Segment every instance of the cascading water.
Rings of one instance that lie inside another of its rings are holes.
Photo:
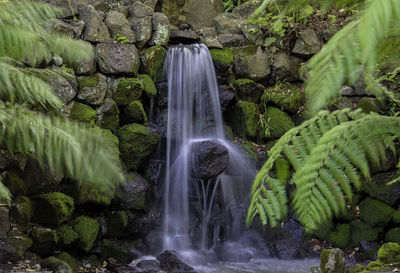
[[[166,172],[164,195],[164,243],[163,248],[176,250],[181,253],[189,250],[198,249],[205,250],[211,248],[219,240],[222,232],[224,241],[235,240],[239,238],[248,202],[248,193],[254,173],[254,169],[246,158],[241,154],[236,145],[225,138],[223,123],[220,107],[219,91],[212,59],[206,46],[201,44],[186,46],[178,46],[170,48],[167,54],[164,69],[168,77],[168,116]],[[211,141],[227,148],[229,156],[229,164],[224,172],[213,178],[200,178],[196,173],[196,161],[192,158],[196,146],[207,141]],[[210,228],[210,221],[214,204],[214,200],[218,194],[223,197],[224,225]],[[193,209],[196,205],[200,214],[200,223],[193,220]],[[193,204],[193,196],[196,196],[197,203]]]

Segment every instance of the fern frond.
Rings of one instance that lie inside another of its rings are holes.
[[[9,108],[3,104],[0,108],[0,139],[11,153],[18,152],[34,155],[41,165],[47,164],[55,171],[64,173],[67,177],[71,177],[81,182],[97,184],[103,184],[112,186],[124,181],[121,168],[117,161],[110,145],[101,134],[100,129],[90,128],[85,125],[59,118],[50,118],[38,113],[30,111],[21,106],[16,106]]]
[[[9,203],[9,202],[11,199],[11,194],[9,190],[3,183],[3,178],[0,174],[0,204],[1,206],[3,202]]]
[[[323,135],[302,166],[295,174],[292,179],[296,186],[297,190],[292,202],[295,211],[299,218],[300,222],[304,224],[307,230],[313,230],[320,225],[329,221],[335,216],[346,212],[346,199],[352,200],[352,185],[359,190],[362,184],[359,176],[354,176],[355,170],[359,171],[366,180],[370,179],[369,164],[381,164],[386,156],[386,150],[389,148],[394,150],[394,141],[400,137],[400,118],[382,116],[371,114],[359,119],[342,123]]]

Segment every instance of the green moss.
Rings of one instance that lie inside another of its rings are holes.
[[[118,136],[120,143],[119,148],[120,146],[121,156],[125,163],[128,169],[137,170],[139,166],[143,165],[143,160],[149,156],[152,153],[160,139],[160,135],[156,132],[142,125],[134,123],[134,124],[125,125],[118,130]]]
[[[400,228],[393,228],[388,231],[385,236],[385,242],[391,242],[400,243]]]
[[[211,49],[210,52],[212,59],[216,67],[222,70],[227,70],[234,62],[234,56],[233,52],[229,49]]]
[[[359,221],[355,221],[351,223],[352,233],[352,240],[354,245],[357,247],[361,240],[362,241],[375,241],[378,239],[379,235],[383,230],[383,228],[376,227],[372,227],[369,225],[363,222]]]
[[[358,108],[360,108],[366,113],[374,112],[378,113],[383,109],[376,98],[362,97],[358,104]]]
[[[107,229],[107,235],[111,237],[120,237],[124,235],[124,232],[128,225],[128,221],[127,214],[125,211],[114,211],[110,213],[109,214],[106,219]]]
[[[42,268],[46,268],[55,272],[72,273],[73,271],[69,264],[66,262],[60,259],[53,256],[51,256],[41,261],[40,264]]]
[[[400,262],[400,246],[398,243],[388,242],[390,243],[385,243],[378,251],[377,256],[377,260],[385,264],[395,263],[396,262]]]
[[[345,272],[350,273],[358,273],[364,271],[365,271],[365,267],[359,264],[356,264],[349,270]]]
[[[116,162],[117,163],[119,164],[119,141],[117,136],[113,134],[110,130],[105,129],[101,131],[101,136],[102,136],[107,147],[110,148],[112,157]]]
[[[74,210],[74,202],[73,198],[57,191],[52,193],[46,193],[34,196],[34,201],[35,211],[34,216],[35,220],[40,223],[47,224],[58,225],[70,219],[71,216]]]
[[[28,190],[27,186],[25,182],[17,173],[12,171],[8,171],[6,174],[5,180],[5,184],[8,188],[14,197],[15,196],[22,195],[26,195],[28,191]]]
[[[97,114],[95,110],[91,107],[82,103],[74,102],[70,112],[70,115],[71,119],[90,124],[91,125],[95,125],[96,118]]]
[[[295,113],[299,111],[303,105],[304,101],[304,96],[303,91],[300,87],[287,83],[283,84],[272,87],[266,89],[261,97],[261,103],[271,104],[275,105],[281,109],[288,111],[292,113]]]
[[[344,256],[344,252],[339,249],[335,248],[337,249],[323,249],[320,255],[320,261],[321,259],[320,268],[322,273],[341,273],[345,272],[345,268],[346,262]]]
[[[18,252],[22,254],[31,247],[33,242],[31,238],[30,238],[25,234],[24,233],[17,230],[12,230],[8,235],[8,237],[7,237],[9,241],[11,246],[15,248]]]
[[[60,242],[67,246],[70,245],[79,239],[79,235],[71,226],[67,225],[61,225],[57,230],[58,235],[60,239]]]
[[[351,228],[349,224],[342,224],[337,226],[336,231],[330,233],[329,237],[329,241],[333,243],[336,247],[343,248],[348,247],[351,241]]]
[[[264,90],[264,86],[253,81],[248,79],[238,79],[233,82],[233,85],[238,98],[241,100],[253,102],[258,104],[260,101],[261,94],[262,94]]]
[[[15,200],[13,205],[11,209],[11,215],[16,222],[23,228],[29,227],[28,226],[30,221],[34,214],[33,206],[31,201],[28,197],[24,196],[18,196]]]
[[[367,266],[366,268],[369,270],[373,270],[378,269],[384,266],[384,264],[382,262],[378,261],[372,261],[374,262],[370,262]]]
[[[69,264],[70,267],[75,271],[80,265],[81,264],[79,260],[75,258],[68,253],[64,251],[57,256],[57,258]]]
[[[137,100],[141,97],[144,86],[141,80],[136,78],[123,78],[119,80],[115,94],[114,93],[113,98],[118,105],[127,105],[131,102],[135,100]]]
[[[78,200],[77,200],[79,204],[85,204],[89,203],[98,205],[102,205],[106,206],[110,205],[112,199],[113,199],[115,192],[115,188],[109,185],[97,185],[86,183],[84,183],[79,187],[78,192]]]
[[[140,74],[138,77],[142,82],[143,84],[145,93],[150,97],[151,96],[156,96],[157,94],[157,90],[155,85],[153,81],[149,75],[144,74]]]
[[[132,258],[132,254],[130,253],[129,249],[118,242],[117,241],[107,240],[103,240],[102,243],[102,254],[104,259],[113,258],[118,262],[121,263],[127,263],[131,262]]]
[[[400,222],[400,210],[396,210],[393,214],[392,220],[394,221],[392,222],[399,224]]]
[[[77,78],[77,82],[80,90],[81,89],[87,87],[97,87],[99,84],[99,75],[101,75],[97,73],[89,76],[85,76]]]
[[[96,110],[97,114],[97,121],[96,123],[99,127],[113,131],[115,131],[119,125],[119,110],[118,106],[115,101],[109,98],[106,98],[102,106],[101,106]]]
[[[239,136],[244,138],[249,137],[255,137],[257,133],[258,124],[260,113],[257,104],[251,102],[243,101],[239,101],[236,105],[233,111],[232,120],[232,128],[236,133]]]
[[[73,221],[71,225],[72,225],[73,229],[79,234],[79,238],[78,243],[79,247],[87,252],[91,250],[96,239],[99,231],[99,226],[98,222],[94,219],[86,216],[80,216]]]
[[[274,138],[273,139],[281,137],[282,135],[292,128],[296,127],[290,117],[286,113],[275,107],[269,106],[271,107],[267,107],[265,114],[264,113],[266,121],[267,120],[270,133],[270,138]]]
[[[162,76],[163,67],[164,61],[166,55],[166,51],[162,46],[158,45],[157,46],[151,47],[142,51],[141,54],[141,67],[140,69],[141,73],[149,75],[151,78],[155,83],[159,82]]]
[[[32,231],[32,238],[33,238],[35,242],[40,243],[49,243],[49,242],[55,245],[56,244],[58,243],[59,239],[55,230],[44,228],[35,227]]]
[[[139,101],[137,100],[132,102],[127,106],[126,107],[124,112],[126,117],[129,121],[130,122],[139,123],[143,123],[147,122],[147,116],[145,112],[142,103]]]
[[[364,222],[373,226],[380,225],[382,226],[389,222],[395,210],[388,205],[378,200],[369,197],[362,201],[359,206],[360,210],[360,219],[364,221]]]

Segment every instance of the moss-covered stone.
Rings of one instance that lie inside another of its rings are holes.
[[[336,247],[344,248],[348,246],[350,244],[351,240],[351,228],[349,224],[342,224],[337,226],[336,231],[331,232],[331,234],[329,236],[329,241],[333,243]]]
[[[13,229],[8,235],[8,239],[10,243],[11,246],[15,249],[21,254],[22,254],[32,246],[33,240],[24,233],[18,230]]]
[[[139,124],[135,124],[126,125],[122,127],[118,130],[118,136],[120,143],[119,147],[120,147],[121,156],[126,165],[128,169],[136,170],[144,163],[143,160],[147,158],[153,151],[160,140],[160,136],[157,132],[152,129]]]
[[[89,204],[87,203],[106,206],[110,205],[111,201],[113,198],[115,193],[115,189],[113,186],[107,185],[97,185],[86,183],[84,183],[78,187],[78,191],[77,202],[79,204]]]
[[[295,126],[292,120],[289,116],[289,115],[277,108],[272,106],[266,108],[266,110],[264,115],[266,120],[268,124],[268,128],[270,133],[270,138],[274,138],[273,139],[281,137],[282,135]]]
[[[294,113],[298,112],[301,108],[304,102],[304,94],[302,88],[298,86],[288,83],[283,84],[274,86],[266,89],[261,98],[261,103],[271,104],[275,105],[281,109]]]
[[[58,235],[61,243],[67,246],[72,244],[79,239],[79,234],[69,225],[61,225],[57,230]]]
[[[116,197],[115,201],[122,207],[127,210],[147,210],[148,206],[146,205],[148,204],[147,199],[149,191],[149,184],[147,180],[143,178],[140,174],[136,173],[128,173],[126,177],[126,183],[120,185],[116,192]]]
[[[131,102],[135,100],[137,100],[141,97],[144,86],[141,80],[136,78],[121,78],[118,83],[117,86],[116,90],[113,96],[113,98],[118,105],[127,105]]]
[[[12,207],[11,208],[11,215],[13,219],[17,222],[17,224],[24,228],[28,227],[30,221],[33,216],[34,212],[33,207],[31,200],[28,197],[24,196],[18,196],[15,200]]]
[[[346,261],[342,250],[335,248],[337,249],[325,249],[321,251],[320,258],[321,262],[320,265],[321,273],[341,273],[345,272]]]
[[[378,251],[377,255],[378,261],[379,261],[385,264],[400,262],[400,246],[398,243],[388,242],[390,243],[385,243]]]
[[[217,69],[221,71],[225,71],[229,69],[232,64],[233,66],[234,60],[234,56],[233,52],[229,49],[225,48],[226,49],[211,49],[210,52],[213,62]]]
[[[8,171],[6,174],[4,182],[5,186],[9,189],[13,196],[23,195],[27,195],[28,190],[27,186],[25,182],[16,172],[12,171]]]
[[[400,210],[396,210],[393,214],[393,215],[392,219],[394,223],[399,224],[400,222]]]
[[[113,211],[108,214],[106,219],[107,229],[107,235],[110,237],[116,238],[120,237],[124,235],[124,232],[128,225],[128,220],[126,211]]]
[[[139,101],[137,100],[132,102],[124,108],[124,118],[126,118],[129,123],[139,123],[141,124],[147,122],[147,116],[144,109],[142,103]]]
[[[253,102],[257,104],[260,102],[260,97],[264,90],[265,89],[263,85],[257,83],[252,80],[248,79],[238,79],[233,82],[233,85],[237,96],[240,100]]]
[[[103,240],[102,243],[102,255],[104,259],[110,258],[114,258],[117,262],[122,263],[127,263],[131,262],[134,257],[130,251],[128,247],[125,246],[120,242],[113,240]]]
[[[144,50],[141,53],[141,64],[140,71],[141,73],[149,75],[155,83],[159,82],[161,80],[164,62],[165,57],[166,55],[166,51],[162,46],[158,45],[157,45]]]
[[[35,220],[39,223],[54,225],[58,225],[70,219],[71,216],[74,210],[74,202],[73,198],[57,191],[52,193],[47,193],[34,196],[34,208],[35,206],[34,216]]]
[[[358,105],[359,106],[357,107],[362,109],[364,113],[367,113],[374,112],[378,113],[383,109],[376,98],[364,97],[359,101]]]
[[[382,269],[383,266],[384,268],[384,264],[380,261],[375,261],[368,263],[367,268],[366,266],[367,270],[372,270],[374,271],[378,269]]]
[[[359,207],[360,209],[360,219],[364,221],[364,222],[373,226],[377,226],[378,225],[383,226],[388,223],[391,219],[395,210],[388,205],[378,200],[368,197],[360,203]]]
[[[71,119],[90,124],[91,125],[95,125],[96,118],[97,114],[95,110],[91,107],[87,105],[81,103],[75,102],[74,101],[70,111],[70,115]]]
[[[400,228],[393,228],[388,231],[385,236],[385,242],[391,242],[400,243]]]
[[[78,245],[80,248],[87,252],[91,250],[96,239],[99,231],[99,224],[95,219],[85,216],[81,216],[72,221],[71,225],[75,231],[79,234]]]
[[[32,229],[31,236],[32,240],[33,238],[33,244],[30,250],[40,256],[45,256],[53,252],[56,248],[58,244],[59,240],[58,236],[56,231],[48,228],[40,227],[35,227]]]
[[[352,233],[352,240],[354,245],[357,246],[362,241],[375,241],[379,238],[379,234],[383,231],[383,228],[377,227],[372,227],[369,225],[363,222],[359,221],[355,221],[351,223]]]
[[[77,98],[85,103],[92,105],[100,105],[103,103],[104,99],[107,89],[107,84],[106,77],[99,73],[97,73],[92,75],[80,77],[77,79],[79,90],[78,95],[77,93]]]
[[[152,79],[149,75],[144,74],[140,74],[138,77],[142,82],[143,84],[145,93],[150,97],[152,96],[156,96],[157,94],[157,90],[155,85]]]
[[[111,152],[111,158],[118,164],[120,163],[119,158],[119,141],[117,136],[113,134],[110,130],[104,129],[105,130],[101,130],[101,136],[102,136],[105,143],[106,147],[110,148]]]
[[[73,271],[75,271],[80,265],[81,264],[79,260],[72,256],[67,252],[64,251],[57,255],[57,258],[65,262],[70,266]]]
[[[110,130],[114,132],[115,132],[117,128],[119,125],[119,110],[118,106],[115,101],[109,98],[106,98],[104,102],[101,106],[96,109],[97,115],[96,125],[97,125],[102,128]]]
[[[60,259],[53,256],[51,256],[41,261],[40,264],[42,268],[46,268],[53,271],[53,272],[72,273],[73,273],[73,271],[69,264],[66,262]]]
[[[245,138],[248,137],[256,137],[258,127],[258,123],[260,116],[260,112],[258,108],[257,104],[251,102],[243,101],[239,101],[236,105],[233,110],[232,119],[232,128],[238,136]]]

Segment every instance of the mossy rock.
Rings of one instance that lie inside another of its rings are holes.
[[[57,258],[67,263],[72,269],[75,273],[75,271],[80,265],[82,263],[77,259],[71,255],[67,252],[64,251],[57,255]]]
[[[41,261],[40,264],[42,268],[46,268],[54,272],[65,273],[73,273],[73,271],[70,265],[66,262],[60,259],[53,256],[51,256]]]
[[[243,101],[239,101],[233,109],[232,120],[231,124],[233,129],[239,137],[245,138],[248,137],[256,137],[260,115],[260,112],[257,104],[251,102]]]
[[[233,82],[233,84],[237,97],[241,100],[246,101],[253,102],[257,104],[260,102],[260,98],[264,90],[265,89],[263,85],[257,83],[252,80],[248,79],[238,79]]]
[[[224,48],[226,49],[211,49],[210,52],[212,59],[217,70],[221,71],[225,71],[229,69],[232,64],[233,66],[234,60],[234,54],[230,49]]]
[[[15,249],[21,254],[22,254],[32,246],[33,240],[24,233],[18,230],[12,230],[8,235],[7,239],[9,240],[11,246]]]
[[[292,128],[296,127],[295,126],[292,120],[289,115],[277,108],[272,106],[271,106],[266,109],[264,116],[268,124],[268,128],[270,133],[270,138],[275,139],[280,137],[285,133]]]
[[[71,225],[75,231],[79,234],[78,245],[80,248],[87,252],[91,250],[96,239],[99,231],[99,224],[95,219],[85,216],[80,216],[71,222]]]
[[[128,225],[128,219],[126,211],[113,211],[108,214],[106,219],[107,229],[107,236],[114,238],[118,238],[123,236],[124,232]]]
[[[123,243],[118,241],[106,239],[102,241],[102,255],[104,259],[112,258],[116,260],[117,262],[122,263],[127,263],[131,262],[134,258],[135,257],[131,251],[130,252],[129,247],[123,245]]]
[[[54,225],[58,225],[70,219],[74,210],[74,202],[73,198],[57,191],[52,193],[46,193],[34,196],[34,218],[38,223]]]
[[[128,169],[136,170],[143,164],[145,159],[153,152],[157,145],[160,140],[160,135],[155,131],[151,128],[138,124],[133,124],[125,125],[118,130],[118,136],[120,143],[119,147],[120,147],[121,156],[126,165]]]
[[[140,71],[141,73],[149,75],[154,82],[157,83],[161,80],[162,76],[164,61],[166,54],[166,49],[159,45],[157,45],[144,50],[141,53],[141,64]]]
[[[140,101],[136,100],[127,105],[124,110],[124,118],[126,118],[129,123],[139,123],[141,124],[147,122],[147,116],[144,109],[142,104]]]
[[[77,241],[80,237],[78,233],[69,225],[61,225],[57,230],[60,242],[65,245],[68,246],[72,244]]]
[[[57,248],[59,240],[58,236],[56,231],[48,228],[38,227],[34,227],[31,232],[30,234],[32,239],[33,239],[33,243],[30,249],[30,251],[34,252],[40,256],[44,256],[48,255],[54,251]]]
[[[273,104],[281,109],[292,113],[296,113],[301,110],[304,103],[304,92],[302,88],[298,86],[288,83],[283,84],[272,87],[267,88],[264,92],[261,98],[261,103]]]
[[[81,103],[75,102],[74,101],[70,111],[70,118],[84,123],[87,123],[91,125],[95,125],[96,118],[97,114],[95,110],[91,107],[87,105]]]
[[[106,98],[104,102],[101,106],[96,109],[97,114],[97,118],[96,125],[104,129],[107,129],[112,131],[115,132],[119,125],[119,114],[120,112],[118,106],[115,101],[109,98]]]
[[[400,262],[400,246],[398,243],[388,242],[390,243],[385,243],[378,251],[377,256],[379,261],[385,264],[396,263]]]
[[[368,264],[366,268],[367,270],[378,271],[379,271],[385,267],[383,263],[380,261],[375,261],[368,263]]]
[[[393,228],[388,231],[385,236],[385,242],[394,242],[400,244],[400,228]]]
[[[394,209],[388,205],[378,200],[368,197],[360,203],[359,207],[360,209],[360,219],[364,221],[364,222],[373,226],[383,226],[387,224],[391,219],[394,212]]]
[[[320,265],[321,273],[341,273],[345,272],[346,261],[342,250],[336,248],[334,249],[325,249],[321,251],[320,258],[321,262]]]
[[[6,174],[4,181],[5,186],[9,189],[13,196],[24,195],[26,195],[28,191],[28,188],[25,182],[16,172],[12,171],[7,171]]]
[[[115,193],[115,187],[108,185],[98,184],[100,185],[94,184],[84,183],[78,187],[77,203],[80,204],[89,204],[87,203],[98,205],[106,206],[110,205]]]
[[[28,227],[30,221],[34,214],[33,204],[29,198],[25,196],[18,196],[15,200],[13,205],[11,208],[11,215],[13,219],[17,222],[17,224],[24,228]]]
[[[363,222],[359,221],[355,221],[351,223],[352,233],[352,239],[354,246],[358,246],[361,241],[374,241],[378,240],[380,233],[384,232],[383,231],[383,228],[377,227],[373,227]]]
[[[149,75],[145,74],[141,74],[137,77],[142,81],[144,87],[144,91],[147,95],[149,97],[158,95],[157,94],[157,90],[155,85],[152,79]]]
[[[119,105],[127,105],[131,102],[135,100],[137,100],[141,97],[144,86],[141,80],[136,78],[121,78],[118,82],[115,93],[113,94],[113,98],[115,102]]]
[[[79,77],[77,80],[79,88],[79,91],[77,95],[77,99],[82,101],[85,103],[92,105],[100,105],[103,103],[104,99],[107,89],[107,84],[106,77],[99,73],[98,73],[88,76]]]
[[[333,243],[336,247],[343,248],[348,247],[351,241],[351,228],[349,224],[341,224],[336,227],[336,231],[331,232],[329,236],[329,241]]]
[[[400,222],[400,210],[396,210],[393,214],[393,215],[392,219],[394,223],[399,224]]]
[[[111,158],[118,164],[120,163],[119,158],[119,140],[118,138],[114,133],[107,129],[103,129],[105,130],[101,130],[101,136],[103,139],[105,143],[105,146],[109,148],[111,151]]]
[[[381,112],[382,108],[382,107],[376,98],[364,97],[359,101],[358,106],[358,108],[362,109],[364,113],[370,114],[368,113],[374,112],[378,113]]]

